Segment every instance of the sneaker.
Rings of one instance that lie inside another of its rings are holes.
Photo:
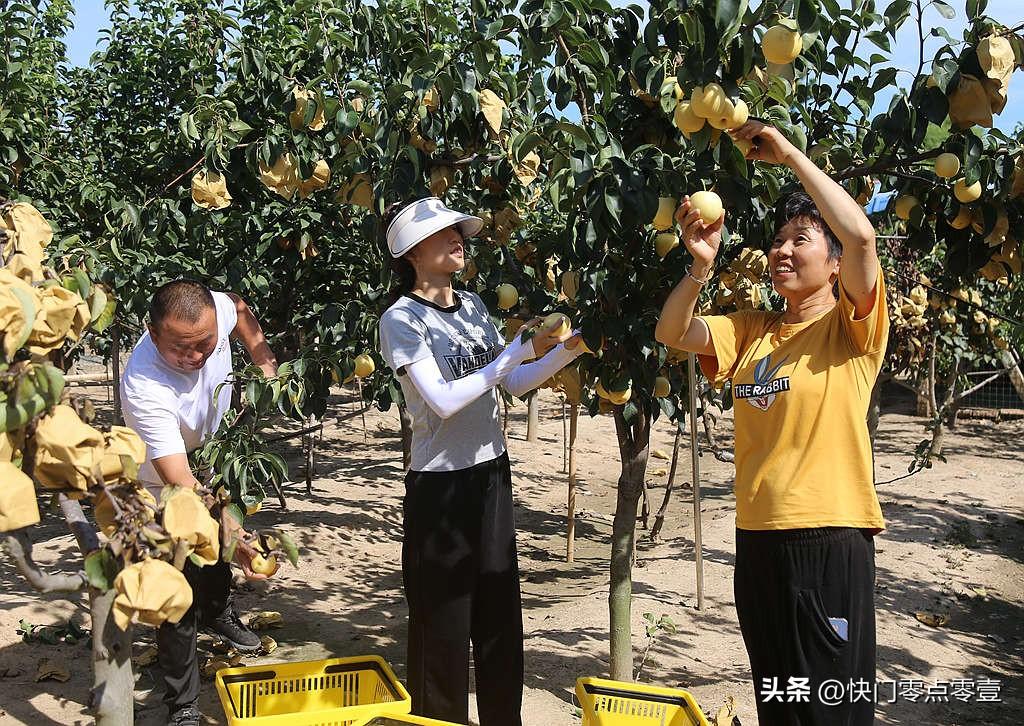
[[[194,703],[180,708],[169,715],[169,726],[200,726],[204,723],[202,715]]]
[[[206,630],[224,641],[229,645],[241,652],[248,653],[258,651],[262,645],[260,637],[243,623],[230,604],[219,616],[210,623]]]

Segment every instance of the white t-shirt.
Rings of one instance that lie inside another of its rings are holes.
[[[147,457],[139,473],[140,481],[160,486],[160,478],[150,460],[174,454],[187,453],[199,447],[204,438],[216,431],[231,402],[231,385],[224,385],[215,401],[215,389],[228,378],[232,371],[232,357],[229,337],[238,321],[234,301],[225,293],[213,292],[217,318],[218,340],[214,351],[200,370],[189,372],[181,372],[171,367],[159,353],[148,332],[143,334],[130,355],[121,382],[122,408],[126,425],[135,430],[146,445]]]

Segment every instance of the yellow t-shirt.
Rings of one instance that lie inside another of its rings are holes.
[[[715,356],[698,356],[702,370],[716,388],[731,378],[734,398],[737,528],[753,530],[769,530],[836,526],[881,529],[885,526],[873,483],[872,456],[866,418],[871,391],[883,361],[889,329],[883,276],[879,269],[872,311],[860,320],[855,317],[854,305],[841,288],[837,306],[816,318],[799,324],[782,324],[782,313],[755,311],[703,317],[710,330]]]

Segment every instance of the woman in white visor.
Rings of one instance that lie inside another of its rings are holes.
[[[531,323],[537,334],[524,342],[520,335],[507,346],[478,295],[453,288],[451,276],[465,268],[465,239],[479,233],[483,220],[448,209],[441,200],[430,196],[407,205],[389,215],[386,238],[397,283],[392,302],[379,323],[383,358],[397,374],[412,421],[412,456],[404,501],[403,578],[409,610],[408,665],[407,681],[416,715],[468,724],[469,660],[472,647],[480,726],[522,726],[523,634],[511,477],[495,388],[500,385],[516,397],[525,395],[582,354],[579,335],[548,333]]]

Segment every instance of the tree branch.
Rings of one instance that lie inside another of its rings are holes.
[[[898,167],[919,162],[928,159],[937,157],[942,151],[941,147],[909,157],[903,158],[891,156],[884,159],[879,159],[871,163],[852,168],[832,176],[833,180],[840,181],[850,178],[869,174],[889,171]]]
[[[68,592],[77,592],[86,588],[88,583],[83,571],[72,574],[44,573],[32,558],[32,544],[25,529],[19,529],[5,533],[5,542],[7,550],[15,564],[17,570],[28,583],[36,590],[43,593]]]
[[[980,383],[958,394],[955,399],[957,403],[965,399],[971,394],[979,390],[989,383],[995,380],[1006,373],[1006,370],[1002,370],[990,376]]]
[[[578,94],[577,101],[582,114],[582,119],[589,120],[590,116],[590,112],[586,100],[585,87],[577,69],[571,64],[571,54],[567,45],[565,42],[561,33],[556,33],[556,38],[558,43],[566,57],[565,65],[569,68],[577,87]]]

